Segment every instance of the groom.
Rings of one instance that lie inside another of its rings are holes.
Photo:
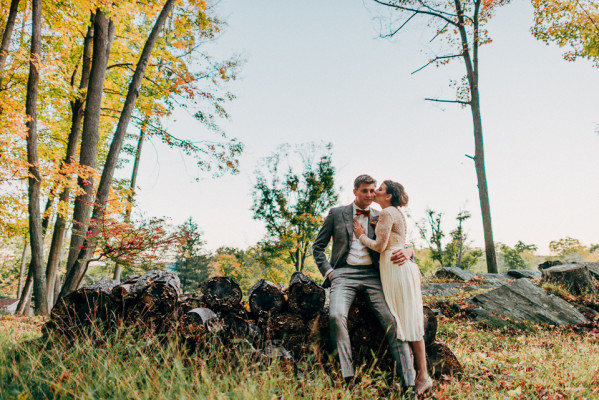
[[[379,254],[362,245],[353,233],[353,220],[356,219],[365,229],[369,238],[374,238],[374,228],[380,212],[370,208],[374,195],[376,182],[370,175],[359,175],[354,182],[355,201],[350,205],[332,208],[326,218],[313,244],[313,255],[320,271],[325,278],[324,287],[331,287],[329,320],[331,338],[339,356],[343,377],[348,385],[353,385],[355,371],[352,362],[352,354],[347,322],[348,312],[358,292],[363,292],[385,331],[395,365],[395,373],[402,378],[402,386],[407,387],[414,386],[414,371],[408,343],[397,340],[396,322],[388,307],[383,294],[378,267]],[[403,264],[413,252],[409,249],[396,251],[391,259],[397,264]],[[330,262],[326,257],[325,250],[332,237],[333,241]]]

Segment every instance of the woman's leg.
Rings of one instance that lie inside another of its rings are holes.
[[[414,356],[414,364],[417,374],[415,384],[416,393],[420,393],[421,388],[426,385],[429,380],[429,377],[427,369],[425,343],[423,339],[417,341],[409,342]]]

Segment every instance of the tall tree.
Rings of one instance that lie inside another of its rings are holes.
[[[332,163],[332,144],[319,147],[313,144],[300,145],[293,154],[299,157],[299,162],[290,159],[291,153],[288,145],[281,146],[275,153],[264,159],[261,167],[256,172],[256,181],[253,192],[254,202],[252,209],[254,219],[265,222],[267,233],[264,243],[274,251],[288,256],[298,272],[303,270],[307,255],[311,253],[310,246],[322,222],[322,214],[336,203],[338,198],[338,190],[335,183],[335,168]]]
[[[81,76],[79,84],[77,97],[71,101],[71,125],[68,138],[66,153],[61,166],[65,179],[69,179],[70,171],[70,167],[76,162],[75,159],[81,133],[81,129],[84,113],[84,108],[91,71],[93,38],[93,32],[94,16],[92,13],[91,23],[87,30],[83,45]],[[51,306],[54,302],[54,286],[56,281],[67,224],[67,206],[70,196],[70,188],[68,184],[65,184],[59,196],[59,209],[54,226],[53,234],[46,269],[46,274],[48,293],[48,301]],[[74,74],[70,85],[74,87]]]
[[[112,25],[102,9],[98,8],[95,12],[93,34],[93,53],[86,102],[82,132],[80,155],[80,165],[87,167],[83,175],[79,175],[78,182],[81,189],[75,200],[75,205],[73,213],[73,226],[67,262],[67,274],[73,267],[85,238],[93,201],[94,183],[93,176],[96,168],[99,138],[100,134],[99,129],[101,108],[107,65],[111,43],[109,30]]]
[[[498,7],[507,4],[510,0],[441,0],[437,1],[423,0],[395,0],[391,1],[373,0],[378,4],[392,8],[399,12],[402,19],[398,27],[392,26],[390,32],[386,37],[393,37],[415,17],[422,17],[428,19],[428,26],[435,26],[435,33],[431,41],[438,39],[445,39],[450,48],[448,53],[436,56],[425,65],[416,71],[419,71],[432,64],[443,64],[455,59],[461,59],[464,63],[466,73],[462,86],[458,87],[457,99],[453,100],[436,99],[426,98],[430,101],[459,104],[463,106],[469,106],[472,114],[475,148],[474,156],[469,156],[474,162],[477,177],[479,197],[484,230],[485,250],[488,272],[497,273],[497,264],[485,167],[480,95],[479,90],[479,47],[491,41],[486,31],[483,27],[491,18]]]
[[[179,226],[179,235],[183,240],[178,252],[175,267],[177,273],[180,278],[183,292],[195,291],[200,283],[209,278],[210,274],[209,265],[212,257],[203,249],[204,243],[201,232],[197,224],[190,216],[183,224]]]
[[[7,57],[8,57],[10,44],[11,43],[12,35],[17,15],[20,0],[11,0],[11,3],[7,19],[0,46],[0,86],[2,83],[2,77]]]
[[[599,3],[595,0],[531,0],[535,10],[535,24],[532,29],[532,35],[548,44],[553,42],[562,47],[569,47],[568,51],[564,54],[564,58],[569,61],[573,61],[579,58],[585,58],[591,60],[595,67],[599,67]]]
[[[36,313],[44,315],[48,314],[48,308],[45,278],[43,271],[43,244],[40,207],[40,187],[41,177],[39,170],[37,119],[37,108],[39,73],[41,61],[41,19],[42,7],[41,0],[32,0],[32,28],[29,76],[27,86],[26,109],[28,133],[27,140],[27,149],[29,168],[29,224],[31,251],[31,260],[30,267],[33,277],[33,290],[35,298],[35,307]]]
[[[163,7],[145,44],[133,75],[116,130],[114,134],[101,177],[96,197],[92,219],[98,221],[103,218],[116,166],[128,125],[132,115],[149,59],[160,32],[175,3],[175,0],[167,0]],[[76,257],[72,268],[67,271],[64,284],[60,294],[61,297],[78,288],[87,268],[88,261],[95,248],[95,243],[93,238],[95,229],[92,224],[89,240],[84,242]],[[89,100],[86,109],[91,105]]]

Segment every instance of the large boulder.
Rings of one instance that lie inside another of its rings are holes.
[[[541,271],[513,269],[513,270],[508,270],[507,275],[513,278],[520,279],[520,278],[535,279],[540,279],[542,275]]]
[[[518,321],[528,321],[536,323],[546,323],[558,326],[588,322],[588,319],[567,302],[555,296],[548,294],[541,288],[535,285],[526,278],[522,278],[513,281],[491,291],[475,296],[469,301],[473,304],[495,314]]]
[[[594,294],[596,291],[594,285],[594,281],[587,266],[582,264],[567,264],[551,267],[542,271],[542,281],[554,283],[563,287],[570,293],[574,295]]]
[[[447,279],[457,281],[468,281],[474,278],[476,276],[472,272],[455,267],[445,267],[438,270],[435,274],[438,278]]]

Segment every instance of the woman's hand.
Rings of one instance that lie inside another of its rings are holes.
[[[353,224],[353,228],[355,236],[359,239],[362,234],[365,234],[365,230],[361,224],[356,220],[354,218]]]

